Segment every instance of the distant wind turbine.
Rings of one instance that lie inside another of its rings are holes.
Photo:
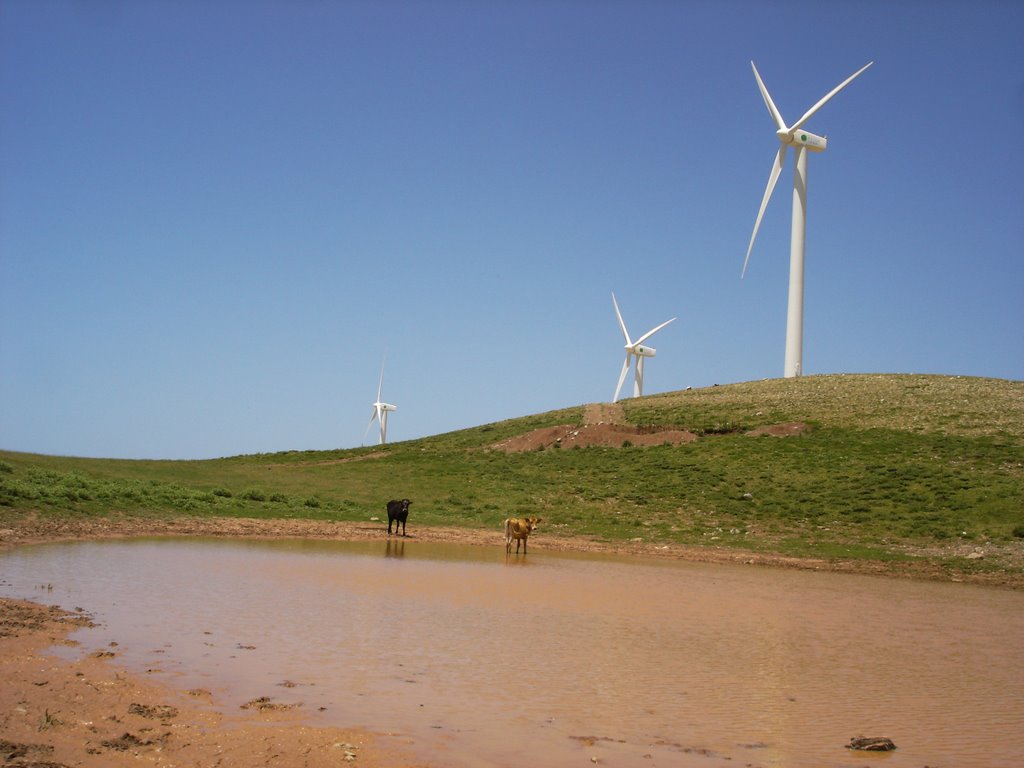
[[[617,402],[622,387],[629,370],[632,359],[636,358],[634,388],[634,397],[642,396],[644,365],[644,358],[656,356],[656,349],[642,344],[658,331],[676,319],[675,317],[653,328],[635,341],[631,340],[617,303],[614,293],[612,293],[613,302],[618,320],[626,342],[625,347],[626,355],[612,402]]]
[[[370,428],[376,419],[379,423],[379,444],[384,444],[386,440],[388,412],[397,411],[397,406],[392,404],[386,403],[381,400],[382,386],[384,371],[384,363],[382,362],[380,377],[376,400],[372,405],[373,411],[363,436],[364,443]]]
[[[807,178],[807,151],[821,152],[826,149],[828,139],[800,129],[810,118],[835,95],[874,63],[870,62],[838,85],[805,113],[798,121],[787,127],[752,61],[753,72],[766,106],[777,127],[776,135],[780,144],[755,223],[741,275],[745,274],[751,251],[765,210],[785,161],[788,146],[796,147],[792,218],[790,267],[784,376],[793,377],[802,375],[803,308]]]

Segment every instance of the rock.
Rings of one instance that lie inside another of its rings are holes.
[[[355,761],[357,757],[356,747],[350,743],[344,742],[334,743],[334,748],[339,749],[344,751],[344,760],[350,762]]]
[[[846,747],[846,749],[872,751],[891,751],[896,749],[896,746],[891,739],[883,737],[854,737]]]

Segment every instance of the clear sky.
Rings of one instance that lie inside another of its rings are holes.
[[[399,407],[389,420],[389,440],[409,439],[578,404],[611,400],[624,354],[610,295],[614,291],[633,337],[673,316],[680,318],[649,340],[659,353],[646,367],[645,393],[777,377],[783,373],[793,153],[765,216],[745,278],[740,269],[778,142],[751,70],[752,58],[788,123],[869,60],[875,63],[804,126],[830,138],[827,152],[809,156],[804,372],[914,372],[1024,379],[1024,2],[672,2],[656,0],[286,2],[229,0],[58,1],[0,0],[0,448],[51,454],[136,458],[191,458],[360,446],[386,355],[383,398]]]

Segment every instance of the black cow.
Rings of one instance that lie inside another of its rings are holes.
[[[398,524],[401,523],[402,527],[402,535],[405,536],[405,529],[408,516],[410,501],[408,498],[401,500],[392,500],[387,503],[388,525],[388,535],[391,535],[392,521],[395,525],[395,535],[398,535]]]

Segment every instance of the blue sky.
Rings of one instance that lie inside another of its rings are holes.
[[[659,353],[646,367],[646,394],[783,375],[793,153],[765,216],[745,279],[739,279],[744,254],[778,142],[749,65],[752,58],[789,123],[868,60],[876,62],[804,126],[829,138],[828,151],[809,157],[804,372],[917,372],[1024,379],[1024,4],[1017,2],[728,2],[399,2],[84,1],[4,0],[0,4],[0,448],[52,454],[136,458],[201,458],[281,450],[346,448],[361,444],[385,354],[384,399],[399,406],[388,422],[390,441],[409,439],[612,397],[623,355],[612,290],[634,337],[674,315],[680,318],[650,340]]]

